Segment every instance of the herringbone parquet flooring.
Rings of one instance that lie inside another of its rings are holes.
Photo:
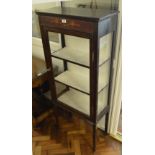
[[[95,153],[92,152],[91,143],[92,142],[91,135],[92,134],[91,130],[91,126],[89,126],[87,122],[84,121],[77,116],[66,116],[63,114],[59,116],[59,125],[60,123],[59,129],[55,128],[55,120],[52,113],[45,120],[40,123],[38,127],[33,129],[32,137],[33,151],[33,155],[121,155],[121,143],[115,140],[109,136],[102,133],[102,131],[98,130],[97,133],[97,149]]]

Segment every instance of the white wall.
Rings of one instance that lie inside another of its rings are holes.
[[[86,4],[90,5],[91,0],[74,0],[71,2],[64,2],[64,6],[69,7],[75,7],[79,4]],[[105,7],[110,7],[111,5],[111,0],[96,0],[98,7],[98,8]]]
[[[49,3],[48,1],[43,3],[32,3],[32,10],[39,9],[47,9],[60,5],[60,2],[52,2],[49,0]],[[38,2],[40,0],[34,0]]]
[[[46,0],[44,1],[48,3],[40,3],[45,0],[32,0],[32,10],[34,11],[36,9],[47,9],[58,6],[59,5],[61,4],[54,1],[58,1],[57,0]],[[44,60],[44,54],[42,46],[42,42],[41,39],[33,37],[32,40],[32,55],[39,58]],[[50,1],[49,3],[48,1],[49,1]],[[52,3],[51,1],[53,1]]]
[[[67,0],[32,0],[32,4],[45,3],[50,2],[54,2],[65,1],[69,1]]]

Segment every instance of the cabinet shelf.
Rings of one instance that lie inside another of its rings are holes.
[[[82,93],[78,91],[73,89],[69,89],[68,91],[61,95],[58,99],[58,101],[59,101],[66,105],[79,111],[80,112],[81,112],[89,116],[90,114],[90,96]],[[106,102],[103,103],[103,100],[102,95],[103,94],[99,95],[98,102],[98,110],[99,112],[106,107]],[[105,93],[104,91],[103,93]]]
[[[55,81],[66,85],[67,86],[68,86],[81,92],[89,95],[90,93],[90,88],[89,84],[90,86],[89,74],[84,74],[74,71],[70,71],[68,70],[60,74],[56,77],[55,76]],[[99,80],[98,91],[99,94],[106,86],[107,88],[108,82],[105,81],[107,80]],[[99,79],[102,79],[102,76],[100,76]]]
[[[88,68],[90,67],[89,56],[89,52],[86,52],[78,50],[73,49],[68,47],[63,47],[65,48],[60,49],[57,51],[51,53],[51,56],[55,58],[62,59],[60,60],[65,60],[72,63]],[[104,55],[105,48],[103,46],[101,49],[102,53],[101,51],[101,56],[99,58],[99,66],[103,66],[101,65],[103,64],[110,59],[110,55]]]
[[[62,73],[56,77],[55,76],[55,81],[59,82],[68,86],[75,89],[87,94],[89,94],[89,77],[88,75],[84,75],[76,72],[73,73],[72,71],[66,71]]]
[[[59,59],[65,60],[72,63],[83,66],[83,67],[87,67],[88,69],[89,65],[89,54],[85,53],[81,51],[72,49],[67,47],[66,47],[62,48],[62,49],[55,52],[51,53],[51,56]]]

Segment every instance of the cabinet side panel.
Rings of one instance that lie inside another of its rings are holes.
[[[104,20],[100,21],[99,26],[99,35],[100,37],[105,35],[111,32],[113,32],[116,28],[116,21],[117,17],[116,19],[117,15],[115,15],[113,16],[108,18]]]
[[[103,64],[105,61],[111,57],[111,51],[112,37],[112,33],[110,33],[100,38],[100,42],[99,55],[99,65]]]

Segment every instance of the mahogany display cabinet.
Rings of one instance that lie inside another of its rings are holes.
[[[55,110],[59,107],[63,108],[71,112],[79,114],[83,118],[87,120],[92,125],[93,131],[92,135],[93,141],[93,149],[95,152],[96,146],[96,130],[98,121],[105,115],[105,132],[107,132],[108,124],[108,117],[110,108],[109,104],[110,104],[111,87],[113,67],[113,59],[115,48],[116,37],[117,21],[118,11],[113,10],[99,9],[77,8],[67,8],[55,7],[48,10],[35,10],[38,15],[41,33],[46,65],[49,72],[49,77],[50,89],[52,100],[55,106]],[[62,48],[56,50],[52,50],[49,43],[49,32],[53,32],[60,33],[61,38],[61,42]],[[63,65],[63,69],[60,74],[55,77],[53,71],[53,59],[57,59]],[[57,83],[62,84],[62,90],[57,90]]]

